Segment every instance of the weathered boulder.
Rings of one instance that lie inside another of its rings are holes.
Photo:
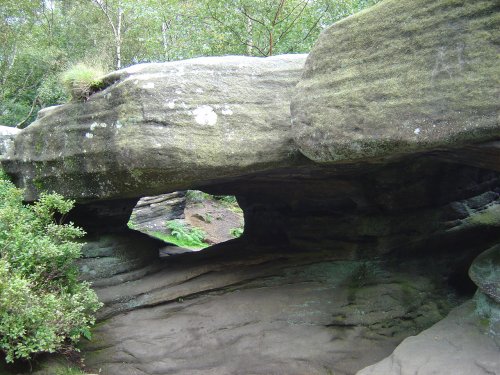
[[[142,197],[134,208],[131,215],[130,222],[133,228],[140,231],[148,233],[151,232],[160,232],[167,233],[167,229],[165,225],[165,221],[176,219],[184,218],[184,210],[186,205],[185,192],[181,191],[150,197]]]
[[[432,149],[455,148],[467,144],[498,139],[500,135],[499,114],[500,66],[498,62],[498,39],[500,35],[498,24],[498,0],[463,1],[431,0],[387,0],[365,11],[334,24],[322,34],[309,55],[302,78],[298,85],[291,105],[294,138],[303,154],[320,163],[343,162],[361,159],[386,157]]]
[[[293,165],[300,156],[291,137],[289,104],[293,88],[298,81],[306,55],[285,55],[268,58],[236,56],[203,58],[167,63],[137,65],[112,73],[104,78],[108,88],[93,95],[85,102],[50,108],[31,125],[19,134],[10,152],[1,163],[18,185],[26,189],[26,199],[34,200],[42,190],[56,191],[66,196],[80,200],[107,199],[155,195],[196,185],[215,179]]]
[[[473,258],[500,242],[500,185],[497,110],[489,34],[493,35],[493,1],[462,2],[389,0],[326,31],[312,56],[292,107],[295,119],[292,126],[288,105],[305,56],[287,56],[268,58],[224,57],[134,66],[106,76],[107,88],[83,102],[45,109],[36,122],[18,135],[2,164],[26,190],[28,200],[35,199],[41,190],[55,190],[78,201],[68,218],[89,232],[81,267],[104,304],[93,341],[85,346],[89,367],[105,374],[201,373],[208,374],[262,373],[310,374],[332,372],[349,375],[388,356],[401,341],[439,320],[456,302],[472,296],[476,288],[466,275]],[[245,215],[244,236],[204,251],[158,258],[159,242],[129,230],[126,225],[139,197],[187,188],[199,188],[211,194],[236,195]],[[484,293],[483,316],[495,317],[496,303]],[[465,355],[463,368],[472,369],[474,358]],[[322,51],[330,52],[329,61],[314,58]],[[300,156],[292,136],[305,154],[318,164]],[[327,116],[338,119],[339,128],[324,120]],[[336,47],[329,48],[329,35],[337,37]],[[444,365],[438,361],[426,368],[441,370]],[[331,76],[321,73],[333,67],[339,71]],[[453,341],[464,331],[451,329]],[[465,62],[452,66],[452,56]],[[497,320],[490,320],[487,325],[496,329]],[[444,341],[443,354],[451,347]],[[389,364],[399,361],[396,353]]]
[[[451,312],[446,318],[416,336],[410,337],[404,340],[389,357],[358,372],[357,375],[401,375],[414,374],[437,375],[445,374],[464,375],[487,375],[500,373],[499,348],[493,339],[485,333],[484,326],[475,313],[474,303],[469,301]]]
[[[12,145],[14,137],[21,131],[21,129],[5,126],[1,126],[0,124],[0,155],[2,155],[6,153],[10,145],[11,146]]]
[[[472,264],[469,270],[469,275],[474,282],[478,287],[480,291],[496,302],[500,306],[500,244],[498,244],[478,256]],[[500,223],[500,205],[497,208],[497,219]]]

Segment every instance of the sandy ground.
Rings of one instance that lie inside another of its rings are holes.
[[[244,222],[242,211],[236,206],[231,206],[216,200],[205,200],[201,202],[187,204],[184,212],[186,221],[189,225],[203,229],[207,234],[205,242],[211,244],[215,244],[227,241],[234,238],[230,231],[234,228],[242,227]]]

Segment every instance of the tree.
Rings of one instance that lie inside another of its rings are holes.
[[[124,21],[124,16],[125,12],[122,0],[92,0],[95,5],[99,8],[106,18],[110,27],[114,37],[115,59],[115,69],[121,69],[122,65],[122,53],[123,33],[125,32]]]
[[[378,1],[379,0],[314,0],[224,0],[216,2],[207,0],[205,2],[207,12],[221,34],[226,36],[225,42],[230,46],[236,47],[237,53],[244,53],[251,55],[269,56],[279,53],[308,52],[321,30],[330,24]]]

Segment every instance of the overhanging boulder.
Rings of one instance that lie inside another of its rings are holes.
[[[500,67],[498,63],[499,13],[498,0],[465,1],[425,0],[387,0],[365,11],[334,24],[322,34],[308,57],[303,75],[291,105],[294,137],[302,153],[317,162],[327,163],[386,157],[433,149],[446,149],[500,138],[499,111]]]
[[[36,199],[40,191],[55,191],[79,201],[135,197],[157,194],[205,183],[209,180],[293,165],[300,155],[291,137],[289,104],[293,88],[298,81],[306,55],[285,55],[269,58],[234,56],[203,58],[167,63],[136,65],[110,74],[103,79],[109,87],[91,96],[88,101],[55,107],[43,112],[39,119],[20,133],[2,164],[14,178],[17,185],[26,189],[26,200]]]

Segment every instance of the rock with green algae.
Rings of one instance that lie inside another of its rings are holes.
[[[498,40],[500,36],[500,10],[498,0],[465,1],[461,0],[388,0],[333,25],[322,34],[307,59],[304,72],[291,105],[294,137],[302,153],[320,163],[345,162],[360,159],[385,157],[433,149],[451,149],[468,144],[498,139],[500,132],[499,120],[500,66],[498,62]]]
[[[492,247],[479,255],[472,264],[469,270],[469,276],[478,287],[480,291],[486,295],[498,304],[500,304],[500,244]]]
[[[67,197],[82,201],[154,195],[237,175],[293,165],[301,157],[291,137],[291,125],[289,105],[293,89],[300,77],[306,55],[285,55],[267,58],[237,56],[211,57],[164,63],[135,65],[110,74],[103,78],[108,87],[90,97],[87,101],[54,107],[42,112],[36,121],[18,135],[8,154],[2,159],[2,165],[13,177],[17,185],[24,188],[26,200],[36,199],[40,190],[56,191]]]

